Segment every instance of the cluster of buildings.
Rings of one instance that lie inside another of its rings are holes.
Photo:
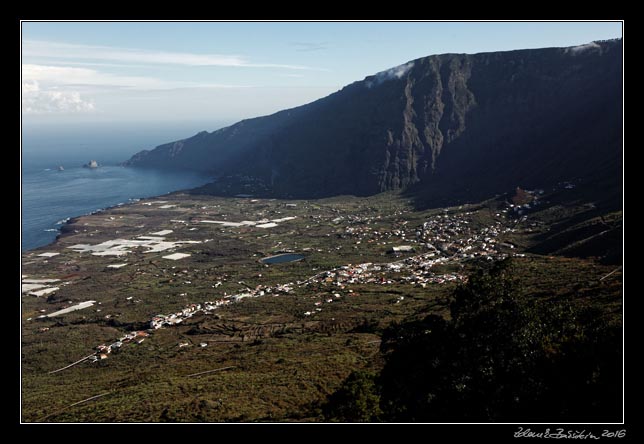
[[[501,251],[509,244],[498,242],[498,237],[503,234],[514,232],[514,228],[505,225],[498,220],[485,227],[476,227],[470,216],[474,213],[468,212],[450,215],[446,214],[434,216],[417,228],[416,235],[419,242],[431,252],[427,256],[446,257],[453,259],[464,259],[482,257],[487,257],[491,259],[502,259],[508,255]]]
[[[370,243],[390,240],[395,237],[401,241],[405,241],[408,234],[405,226],[409,221],[396,221],[391,229],[382,229],[377,227],[377,221],[381,216],[367,216],[363,217],[357,216],[347,216],[347,222],[348,224],[340,237],[349,237],[355,239],[357,245],[363,242]],[[345,218],[339,217],[331,221],[337,223]]]
[[[249,288],[245,291],[234,295],[226,295],[222,298],[212,301],[208,301],[201,303],[193,303],[184,308],[180,311],[166,315],[160,314],[153,317],[150,321],[150,329],[155,330],[164,327],[177,325],[197,314],[210,314],[219,307],[238,302],[245,298],[261,297],[267,294],[286,294],[293,290],[293,282],[286,284],[278,284],[274,286],[267,286],[259,285],[253,289]]]
[[[511,203],[509,201],[507,208],[502,211],[515,216],[522,216],[527,212],[537,207],[541,204],[540,196],[544,195],[544,190],[540,189],[532,190],[523,190],[517,187],[517,195],[521,195],[522,199],[513,198]],[[566,189],[571,189],[567,186],[565,186]]]
[[[403,277],[402,279],[407,282],[411,284],[415,284],[423,288],[427,287],[427,284],[443,284],[449,282],[464,282],[467,280],[467,276],[459,273],[455,273],[435,274],[425,275],[413,273],[409,276]]]
[[[377,264],[376,263],[350,264],[319,273],[300,284],[305,285],[316,283],[322,286],[336,286],[342,289],[351,284],[367,284],[388,285],[402,283],[414,285],[424,288],[430,284],[443,284],[451,282],[463,282],[468,279],[464,274],[453,272],[436,273],[434,267],[438,265],[449,265],[476,258],[485,258],[489,260],[498,260],[506,258],[510,250],[514,249],[514,245],[499,239],[501,235],[514,232],[514,228],[499,221],[484,226],[474,221],[472,211],[453,214],[442,214],[431,217],[420,226],[415,228],[415,233],[405,228],[406,222],[402,222],[392,230],[376,231],[364,226],[358,227],[347,226],[344,235],[375,241],[385,238],[397,237],[414,245],[392,246],[388,252],[398,256],[415,254],[393,262]],[[304,312],[304,316],[310,316],[321,310],[322,301],[317,301],[313,310]],[[334,298],[330,298],[325,302],[331,302]],[[401,303],[402,298],[395,303]]]
[[[102,344],[96,347],[96,352],[89,357],[90,362],[96,362],[100,360],[107,359],[108,354],[118,350],[126,344],[133,342],[140,344],[149,336],[149,333],[142,331],[134,331],[125,335],[109,345]]]
[[[381,264],[367,263],[352,265],[351,264],[321,273],[307,280],[304,284],[315,283],[325,286],[332,285],[344,289],[347,285],[356,284],[368,284],[389,285],[397,283],[410,283],[425,287],[426,284],[433,283],[441,284],[452,281],[462,281],[466,279],[464,275],[457,273],[436,274],[430,270],[435,265],[448,263],[449,259],[445,257],[437,258],[431,258],[426,254],[411,257],[395,262]]]
[[[437,274],[432,271],[433,267],[440,264],[444,265],[475,258],[502,259],[507,257],[507,251],[513,249],[514,245],[499,240],[499,236],[513,232],[513,228],[506,226],[501,221],[496,221],[487,226],[482,226],[472,220],[473,212],[435,215],[415,228],[415,238],[406,240],[414,245],[400,245],[391,247],[388,252],[398,256],[406,254],[417,254],[397,261],[379,264],[367,263],[354,265],[350,264],[320,273],[304,283],[315,282],[324,285],[333,285],[342,286],[353,284],[389,284],[399,282],[414,283],[423,286],[432,283],[440,284],[453,281],[461,281],[466,278],[458,273]],[[384,232],[371,231],[364,227],[346,227],[345,234],[360,237],[370,236],[376,240],[385,237],[389,238],[396,236],[403,240],[414,235],[405,229],[403,221],[398,228]]]
[[[173,326],[182,323],[185,319],[189,319],[196,314],[200,313],[209,314],[214,310],[220,306],[230,304],[231,300],[227,298],[223,298],[213,302],[208,301],[201,304],[191,304],[180,311],[166,315],[159,314],[153,317],[150,321],[150,328],[154,330],[167,326]]]
[[[436,258],[465,259],[490,256],[490,260],[503,258],[507,256],[504,251],[512,246],[506,243],[498,242],[498,236],[515,231],[511,224],[505,224],[498,220],[487,226],[483,226],[479,223],[475,222],[473,216],[474,212],[451,213],[446,213],[433,216],[428,219],[421,225],[414,228],[408,226],[408,221],[399,221],[390,229],[377,228],[374,223],[376,218],[368,217],[357,220],[350,220],[340,237],[350,237],[356,240],[355,244],[376,242],[384,244],[390,244],[392,240],[401,244],[391,246],[387,252],[396,256],[415,253],[421,253],[422,258]],[[526,209],[531,208],[538,204],[538,194],[539,190],[530,193],[533,197],[532,203],[521,205],[510,204],[507,208],[495,215],[501,217],[503,213],[512,213],[522,215]]]
[[[95,353],[89,357],[90,362],[96,362],[107,358],[110,353],[120,349],[126,344],[133,342],[140,343],[144,341],[153,331],[161,328],[175,326],[192,317],[197,314],[210,314],[219,307],[238,302],[247,297],[259,297],[268,294],[272,294],[289,293],[293,288],[293,283],[279,284],[271,287],[259,285],[254,289],[249,288],[244,292],[232,295],[228,295],[214,301],[208,301],[201,303],[193,303],[179,311],[167,315],[159,314],[152,317],[149,324],[151,328],[146,331],[134,331],[125,335],[109,345],[102,344],[96,347]],[[208,345],[205,343],[201,343],[201,348]],[[180,344],[180,347],[185,346]]]

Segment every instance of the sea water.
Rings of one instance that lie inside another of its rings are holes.
[[[174,131],[156,131],[152,128],[147,136],[125,131],[82,132],[70,130],[66,134],[63,130],[55,134],[31,130],[28,134],[23,128],[21,199],[21,246],[23,251],[44,246],[54,241],[61,227],[69,218],[86,214],[108,207],[127,203],[135,199],[159,195],[202,185],[212,180],[209,176],[186,172],[172,172],[119,166],[120,162],[124,161],[143,148],[149,149],[159,144],[191,136],[197,132],[192,128],[178,128]],[[81,167],[92,159],[97,160],[100,166],[94,170]],[[63,166],[63,171],[58,171],[58,166]]]

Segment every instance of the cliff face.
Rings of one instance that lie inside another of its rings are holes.
[[[279,194],[303,197],[314,197],[345,193],[363,195],[401,188],[413,190],[428,200],[450,199],[455,196],[474,198],[520,186],[530,187],[599,174],[612,174],[621,184],[622,132],[622,44],[621,40],[595,43],[573,48],[553,48],[467,55],[451,54],[426,57],[366,78],[316,102],[269,116],[246,120],[212,133],[202,132],[191,138],[139,153],[129,160],[127,165],[200,170],[220,174],[246,174],[264,179]]]

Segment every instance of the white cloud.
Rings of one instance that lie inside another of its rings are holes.
[[[408,62],[408,63],[394,67],[384,71],[375,74],[374,78],[365,82],[366,88],[371,88],[372,86],[377,85],[389,80],[393,80],[394,78],[399,79],[409,71],[414,66],[414,62]]]
[[[93,102],[83,99],[78,91],[65,91],[41,90],[38,81],[31,81],[23,81],[22,86],[22,113],[27,114],[71,113],[91,112],[95,110]]]
[[[576,55],[587,51],[594,50],[599,50],[601,49],[600,45],[595,42],[593,42],[589,43],[567,48],[566,47],[565,52],[570,53],[573,55]]]
[[[243,57],[238,55],[202,54],[144,50],[125,48],[72,44],[33,40],[25,40],[22,44],[22,57],[43,58],[51,58],[63,60],[99,60],[108,61],[131,62],[138,64],[155,64],[197,66],[246,67],[255,68],[274,68],[296,70],[323,70],[306,66],[285,64],[265,63],[251,63]]]
[[[90,95],[106,91],[111,93],[116,89],[127,91],[146,91],[201,89],[220,89],[243,88],[247,86],[239,86],[216,84],[207,84],[191,82],[168,81],[150,77],[117,75],[87,68],[30,64],[22,64],[22,110],[24,114],[74,113],[95,111],[94,99],[81,95],[81,91]]]
[[[253,97],[264,92],[255,85],[234,85],[203,82],[204,76],[212,73],[190,68],[196,66],[255,68],[279,68],[281,74],[291,78],[300,77],[304,71],[316,69],[305,66],[268,63],[258,63],[238,55],[200,54],[158,51],[27,40],[22,43],[22,109],[24,115],[38,114],[45,115],[76,113],[75,119],[82,113],[92,113],[95,118],[130,115],[137,118],[173,115],[197,115],[210,115],[221,112],[228,118],[235,113],[233,104],[237,103],[239,95],[252,98],[243,102],[238,114],[246,115],[264,111],[251,111],[257,104]],[[280,98],[286,93],[282,91],[274,97]],[[231,82],[238,82],[235,76]],[[136,71],[127,69],[137,67]]]
[[[114,88],[114,87],[135,89],[152,90],[198,87],[213,88],[227,88],[244,87],[231,85],[207,83],[207,84],[190,82],[168,81],[151,77],[137,76],[127,76],[101,72],[93,69],[76,67],[29,64],[22,64],[22,82],[40,82],[42,86],[49,87],[55,86],[63,88],[71,86],[76,89],[80,86],[100,88]]]
[[[103,73],[93,69],[61,66],[54,66],[30,64],[22,64],[22,75],[24,81],[37,81],[49,85],[63,86],[64,85],[74,85],[116,87],[145,88],[157,88],[165,85],[165,82],[152,78],[130,76],[126,76]]]
[[[37,81],[32,80],[30,81],[23,81],[22,84],[22,90],[23,94],[26,94],[35,93],[39,91],[39,85]]]
[[[400,65],[396,67],[390,69],[377,74],[376,77],[382,77],[388,79],[395,77],[399,79],[405,74],[414,66],[414,62],[409,62],[406,64]]]

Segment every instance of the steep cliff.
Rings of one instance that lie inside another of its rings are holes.
[[[222,175],[241,174],[261,178],[279,195],[315,197],[346,193],[366,195],[388,190],[407,189],[428,201],[478,198],[518,186],[531,187],[598,175],[614,177],[613,185],[621,184],[622,134],[622,41],[616,40],[568,48],[552,48],[476,54],[445,54],[418,59],[356,82],[329,96],[306,105],[263,117],[246,120],[212,133],[202,132],[193,137],[141,152],[128,161],[127,165],[200,170]]]

